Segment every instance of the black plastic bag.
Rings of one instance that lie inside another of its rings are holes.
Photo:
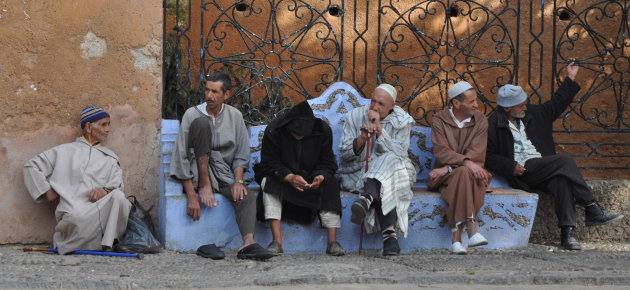
[[[128,198],[132,204],[132,208],[130,212],[130,216],[134,216],[146,224],[153,235],[154,236],[156,236],[155,228],[153,222],[151,215],[150,217],[150,212],[153,207],[154,206],[152,206],[147,209],[144,208],[137,200],[135,196],[132,195],[128,197]],[[131,200],[133,197],[133,201]]]
[[[126,230],[123,237],[119,243],[118,250],[125,252],[140,253],[148,254],[155,253],[159,253],[161,250],[161,244],[154,236],[153,224],[149,212],[142,207],[136,200],[135,196],[129,196],[133,197],[132,206],[130,213]]]

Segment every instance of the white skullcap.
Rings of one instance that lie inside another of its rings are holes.
[[[465,81],[460,81],[452,86],[449,90],[448,95],[449,100],[450,100],[456,97],[462,93],[473,88],[471,84]]]
[[[397,98],[397,92],[395,88],[392,85],[385,83],[381,84],[377,87],[384,90],[391,96],[394,101],[395,102]]]

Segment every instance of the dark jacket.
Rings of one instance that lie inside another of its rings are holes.
[[[268,177],[263,192],[280,195],[283,200],[283,218],[291,218],[292,213],[285,216],[286,211],[292,206],[296,206],[316,210],[325,210],[337,212],[341,212],[341,206],[339,194],[340,188],[338,179],[334,177],[337,169],[336,160],[332,148],[332,131],[328,124],[315,117],[310,106],[306,101],[297,105],[286,114],[274,120],[265,130],[262,141],[261,162],[254,167],[256,181],[260,183],[264,177]],[[324,175],[324,181],[318,189],[309,189],[301,192],[292,187],[290,183],[282,181],[285,177],[292,173],[302,176],[307,182],[311,183],[316,175]],[[306,134],[301,140],[296,140],[289,132],[289,127],[295,127],[295,123],[306,123],[310,124]],[[292,219],[302,221],[301,217]]]
[[[525,125],[525,131],[528,137],[537,150],[542,156],[555,155],[555,143],[552,136],[553,126],[553,122],[564,112],[580,89],[580,85],[566,77],[564,81],[550,100],[540,105],[527,105],[527,110],[525,116],[522,121]],[[488,140],[485,167],[490,171],[507,179],[511,186],[529,191],[531,191],[530,187],[512,174],[517,163],[514,159],[514,140],[508,124],[508,120],[506,114],[501,107],[497,107],[488,120]]]

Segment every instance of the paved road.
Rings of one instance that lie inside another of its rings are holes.
[[[594,286],[604,285],[606,289],[630,289],[630,244],[582,244],[587,250],[579,252],[560,251],[556,247],[530,244],[526,249],[499,251],[477,250],[466,256],[451,255],[447,250],[420,251],[395,257],[383,257],[376,251],[368,252],[364,255],[351,254],[344,257],[330,257],[323,254],[297,254],[280,256],[264,262],[236,260],[234,252],[230,252],[225,260],[215,261],[199,257],[193,254],[168,251],[155,255],[147,255],[142,259],[77,255],[62,256],[38,252],[22,252],[14,245],[0,246],[0,288],[201,288],[224,287],[231,289],[383,289],[393,290],[414,288],[429,289],[452,289],[456,284],[459,289],[504,289],[508,286],[518,289],[566,289],[566,285],[571,285],[570,289],[590,289]]]

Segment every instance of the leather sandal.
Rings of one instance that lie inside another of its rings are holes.
[[[275,255],[268,250],[264,248],[257,243],[255,243],[247,246],[238,251],[237,256],[238,259],[246,259],[265,260],[270,258],[274,256]]]
[[[209,258],[215,260],[223,259],[225,258],[225,254],[214,244],[207,244],[209,245],[204,245],[198,248],[196,252],[197,255],[205,258]]]

